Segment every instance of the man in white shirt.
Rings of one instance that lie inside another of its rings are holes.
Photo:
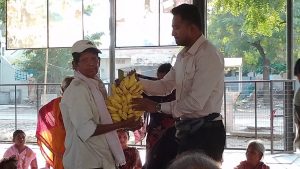
[[[126,163],[125,157],[117,134],[115,130],[123,128],[133,129],[140,128],[140,122],[136,121],[134,117],[124,121],[113,123],[109,113],[105,104],[105,100],[107,96],[106,90],[103,83],[97,76],[100,64],[100,59],[97,54],[102,52],[90,41],[86,40],[81,40],[74,43],[72,48],[74,76],[74,79],[64,93],[61,102],[60,107],[66,132],[65,143],[65,151],[63,157],[63,164],[65,169],[88,169],[92,168],[113,169]]]
[[[177,44],[184,47],[181,52],[177,55],[177,59],[174,66],[170,71],[163,79],[156,81],[152,81],[140,79],[146,93],[153,95],[166,95],[176,88],[176,101],[158,104],[145,98],[143,99],[134,99],[133,102],[136,106],[132,107],[137,110],[144,110],[148,112],[160,112],[168,114],[172,114],[174,118],[179,118],[180,120],[176,122],[176,138],[179,144],[178,153],[180,153],[191,150],[197,150],[202,151],[216,161],[221,162],[225,144],[226,135],[225,130],[220,113],[223,100],[224,80],[224,58],[218,51],[203,35],[201,28],[201,20],[199,12],[196,6],[188,4],[182,4],[172,9],[173,18],[172,25],[173,29],[172,33]]]

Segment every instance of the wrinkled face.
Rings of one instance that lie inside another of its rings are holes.
[[[19,135],[18,133],[14,139],[13,138],[14,143],[18,146],[24,146],[25,144],[25,140],[26,142],[25,137],[27,136],[23,133],[19,133]]]
[[[247,162],[253,165],[255,165],[259,163],[262,157],[262,156],[261,152],[260,152],[255,149],[254,148],[253,146],[249,146],[247,149],[246,154]]]
[[[187,46],[189,44],[189,40],[191,35],[190,30],[191,32],[191,24],[189,24],[186,22],[182,20],[181,16],[177,15],[174,15],[172,22],[172,35],[175,39],[177,45],[183,46]]]
[[[118,131],[118,135],[121,145],[123,149],[127,147],[127,143],[129,138],[128,137],[127,133],[124,131]]]
[[[79,60],[78,64],[77,64],[75,69],[81,73],[82,74],[89,78],[94,78],[98,71],[100,64],[100,60],[97,53],[89,52],[83,52],[80,57]]]

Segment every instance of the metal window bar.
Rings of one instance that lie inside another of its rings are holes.
[[[293,108],[291,107],[295,80],[271,80],[267,81],[261,80],[252,81],[228,81],[224,82],[224,101],[222,109],[223,113],[224,121],[227,133],[227,138],[226,149],[245,149],[248,141],[252,139],[261,139],[265,142],[266,149],[271,150],[271,153],[286,151],[284,152],[290,151],[293,143],[293,124],[292,120]],[[5,87],[11,87],[7,90],[13,90],[14,96],[13,102],[10,103],[10,107],[14,107],[14,109],[5,109],[5,105],[0,105],[0,131],[5,132],[0,134],[0,142],[10,142],[12,136],[10,136],[13,131],[18,128],[27,127],[25,131],[29,137],[28,142],[36,143],[35,134],[35,127],[38,111],[42,104],[43,88],[47,86],[47,94],[60,94],[60,84],[0,84],[0,94],[5,91]],[[20,94],[18,94],[19,88],[28,88],[29,85],[35,85],[35,100],[32,102],[26,102],[26,100],[19,100]],[[267,86],[267,91],[263,91],[263,86]],[[142,141],[141,146],[145,146],[145,141]],[[34,117],[28,118],[28,113]],[[268,98],[266,103],[264,102],[264,98]],[[7,114],[13,110],[12,114]],[[108,88],[109,84],[105,84]],[[21,107],[25,105],[25,109]],[[9,120],[8,116],[12,116]]]

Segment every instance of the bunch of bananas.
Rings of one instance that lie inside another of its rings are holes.
[[[112,83],[112,94],[108,98],[106,101],[106,104],[111,116],[114,123],[117,122],[128,119],[128,118],[135,117],[137,121],[143,114],[143,111],[134,111],[132,108],[132,104],[131,102],[132,98],[142,98],[143,87],[140,82],[136,80],[135,75],[136,74],[132,74],[132,75],[124,77],[121,81],[119,87]]]

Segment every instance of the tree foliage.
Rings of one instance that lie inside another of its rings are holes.
[[[66,75],[72,75],[71,63],[72,59],[70,48],[48,48],[48,54],[47,83],[60,83]],[[44,83],[45,69],[45,62],[47,53],[47,49],[28,49],[24,51],[24,55],[16,60],[14,64],[18,66],[22,70],[34,75],[38,83]],[[83,37],[86,39],[92,40],[97,46],[101,45],[101,38],[104,33],[103,32],[99,32]],[[84,11],[85,15],[90,15],[93,11],[93,6],[89,5]],[[60,18],[59,13],[55,14],[59,16],[56,18]]]
[[[54,48],[48,50],[48,56],[47,83],[60,83],[64,77],[68,75],[72,75],[71,62],[72,58],[71,54],[70,49],[64,48]],[[18,67],[22,68],[22,70],[32,73],[37,80],[37,82],[42,83],[44,82],[45,68],[45,58],[47,50],[45,49],[29,49],[31,50],[26,50],[23,57],[18,59],[15,63]]]
[[[210,14],[210,22],[208,25],[208,31],[209,37],[224,53],[226,57],[243,57],[245,70],[250,71],[260,70],[256,68],[260,67],[262,71],[264,79],[269,79],[269,75],[271,70],[270,66],[273,65],[274,60],[284,61],[286,56],[285,44],[286,44],[286,0],[276,0],[272,1],[266,0],[214,0],[212,3],[212,10]]]

